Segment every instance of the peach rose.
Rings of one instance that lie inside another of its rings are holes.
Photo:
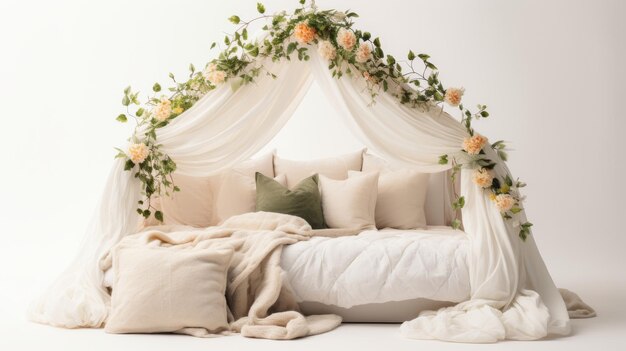
[[[147,156],[148,156],[149,152],[147,145],[143,143],[139,143],[137,144],[133,144],[129,145],[128,150],[128,155],[134,164],[138,164],[143,163]]]
[[[444,100],[450,105],[455,107],[460,105],[464,92],[464,88],[448,88],[445,93]]]
[[[371,46],[367,43],[361,43],[356,52],[355,58],[357,62],[362,63],[364,63],[368,61],[372,58],[372,53]]]
[[[473,175],[473,179],[474,183],[483,188],[488,188],[492,185],[493,177],[491,173],[486,169],[482,168],[474,171]]]
[[[467,153],[471,155],[475,155],[479,154],[481,150],[487,142],[487,138],[484,137],[476,133],[473,137],[465,138],[463,144],[463,148]]]
[[[152,112],[153,117],[159,121],[163,121],[167,120],[170,116],[172,112],[171,102],[166,96],[162,97],[160,101],[155,107]]]
[[[495,197],[495,203],[497,207],[501,213],[504,213],[508,211],[513,207],[515,203],[515,200],[511,195],[507,194],[500,194]]]
[[[378,82],[377,78],[369,73],[368,71],[364,71],[362,75],[368,83],[375,84]]]
[[[308,44],[316,38],[316,30],[305,22],[300,22],[295,26],[294,33],[295,39],[301,44]]]
[[[348,51],[352,50],[356,44],[357,40],[355,35],[352,31],[345,28],[342,28],[338,31],[337,36],[337,43],[343,48]]]
[[[329,61],[335,59],[336,55],[336,50],[334,46],[331,42],[325,40],[318,42],[318,52],[322,58]]]

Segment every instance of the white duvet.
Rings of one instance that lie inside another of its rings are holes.
[[[423,298],[442,301],[459,302],[468,300],[470,296],[470,287],[467,256],[469,247],[466,234],[461,231],[443,227],[430,227],[426,230],[393,230],[393,229],[365,231],[356,236],[348,236],[336,238],[316,237],[287,246],[283,250],[281,265],[299,302],[310,301],[334,305],[346,308],[356,305]]]
[[[392,229],[364,231],[358,235],[335,238],[323,237],[314,237],[307,241],[301,241],[283,248],[281,263],[287,282],[293,291],[298,302],[308,301],[334,305],[347,308],[357,305],[424,298],[441,301],[459,302],[468,300],[470,296],[470,287],[467,256],[469,247],[465,232],[442,226],[431,226],[426,230],[396,230]],[[105,286],[110,286],[113,279],[111,269],[105,273]]]

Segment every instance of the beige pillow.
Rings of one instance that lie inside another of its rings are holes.
[[[378,182],[379,173],[368,173],[358,177],[351,178],[344,180],[336,180],[320,175],[320,185],[322,200],[322,205],[325,221],[329,228],[348,228],[375,229],[375,212],[377,196]]]
[[[394,172],[388,172],[380,173],[378,181],[378,191],[375,214],[376,228],[417,229],[426,228],[425,204],[430,175],[413,170],[405,169]],[[349,177],[360,177],[370,173],[349,171]]]
[[[340,180],[348,178],[348,170],[360,171],[362,166],[363,156],[365,149],[359,151],[330,158],[326,158],[304,161],[300,161],[284,159],[276,155],[274,157],[274,168],[275,174],[285,174],[287,181],[287,185],[290,189],[304,179],[316,173],[334,179]]]
[[[225,295],[227,272],[233,252],[231,248],[212,250],[195,250],[191,249],[179,250],[169,248],[128,248],[120,247],[113,253],[113,269],[116,277],[113,286],[110,312],[104,331],[111,333],[142,333],[175,332],[185,328],[198,328],[214,333],[229,329]]]
[[[164,195],[160,197],[160,203],[162,211],[164,215],[164,223],[174,225],[188,225],[198,227],[207,227],[213,225],[213,201],[214,183],[219,180],[219,176],[203,177],[192,177],[173,173],[172,177],[175,185],[179,187],[181,191],[172,193],[168,196]]]
[[[241,173],[237,171],[231,171],[224,174],[222,178],[221,188],[220,188],[215,205],[215,212],[217,216],[218,224],[233,216],[256,211],[256,185],[255,178]],[[279,175],[273,179],[286,187],[286,179],[284,175]]]

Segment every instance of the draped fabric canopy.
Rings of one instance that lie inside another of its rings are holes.
[[[440,154],[458,155],[467,132],[459,122],[436,106],[425,111],[400,104],[394,96],[380,92],[374,103],[363,78],[359,76],[332,77],[325,61],[313,51],[309,62],[262,60],[258,63],[277,76],[261,75],[252,83],[233,90],[228,84],[209,92],[191,108],[162,128],[158,129],[158,140],[163,149],[177,164],[179,173],[192,176],[207,176],[228,168],[254,155],[277,134],[289,119],[315,79],[342,117],[346,125],[369,149],[391,161],[420,167],[427,172],[444,170],[448,167],[437,164]],[[504,220],[485,192],[471,181],[471,174],[463,169],[461,179],[461,190],[467,201],[463,209],[464,227],[471,241],[470,267],[471,299],[454,307],[423,315],[402,325],[402,332],[409,337],[481,342],[509,339],[537,339],[549,334],[568,334],[569,320],[563,301],[550,277],[532,238],[522,243],[517,236],[523,212],[511,221]],[[124,171],[124,160],[116,159],[96,211],[85,236],[80,254],[43,297],[32,306],[30,316],[33,321],[64,327],[101,327],[106,321],[111,296],[102,285],[103,273],[98,265],[101,258],[125,236],[135,232],[138,218],[134,208],[140,198],[140,185],[131,172]],[[510,173],[501,161],[494,171],[500,177]],[[486,149],[488,157],[498,159],[493,150]]]

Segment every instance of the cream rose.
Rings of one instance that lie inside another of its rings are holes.
[[[342,28],[338,31],[337,36],[337,43],[343,48],[348,51],[352,50],[356,44],[357,40],[355,34],[350,30],[343,28]]]
[[[484,137],[476,133],[473,137],[465,138],[463,144],[463,148],[467,153],[471,155],[475,155],[479,154],[481,150],[487,142],[487,138]]]
[[[148,156],[149,152],[147,145],[143,143],[136,143],[138,144],[133,144],[129,145],[128,150],[128,155],[134,164],[138,164],[143,163],[147,156]]]
[[[501,213],[504,213],[508,211],[513,207],[515,203],[515,200],[511,195],[507,194],[500,194],[495,197],[495,203],[497,207]]]
[[[450,105],[455,107],[460,105],[464,92],[464,88],[448,88],[445,93],[444,100]]]
[[[473,175],[473,179],[474,183],[483,188],[488,188],[492,185],[493,179],[493,177],[491,173],[486,169],[482,168],[474,171]]]
[[[217,85],[221,84],[225,82],[227,76],[226,72],[219,70],[218,69],[216,64],[211,62],[203,72],[203,74],[204,78],[212,84]]]
[[[332,43],[328,41],[324,40],[318,43],[318,52],[322,58],[328,61],[335,59],[336,55],[336,49]]]
[[[356,51],[355,60],[360,63],[364,63],[368,61],[372,58],[372,53],[371,46],[367,43],[361,43]]]
[[[160,101],[155,107],[152,112],[152,116],[159,121],[163,121],[167,120],[170,116],[172,112],[171,101],[165,97],[162,97]]]
[[[297,41],[301,44],[308,44],[315,39],[316,35],[316,30],[305,22],[299,22],[295,27],[294,32],[294,36]]]

